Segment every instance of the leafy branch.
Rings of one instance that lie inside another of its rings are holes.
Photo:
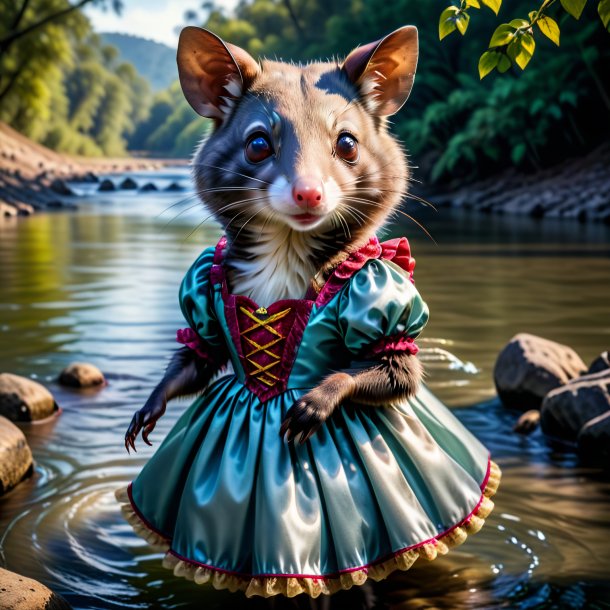
[[[534,53],[536,45],[534,36],[535,26],[556,45],[560,45],[560,29],[557,21],[547,14],[548,9],[558,0],[543,0],[539,8],[528,13],[528,19],[517,18],[498,26],[492,36],[487,50],[480,57],[478,67],[481,80],[496,68],[502,74],[516,64],[522,71],[528,65]],[[456,30],[463,36],[466,32],[470,19],[470,9],[479,10],[482,4],[498,15],[503,0],[460,0],[460,4],[447,7],[440,15],[439,26],[439,36],[441,40]],[[570,15],[578,21],[588,0],[559,0],[562,8]],[[605,29],[610,32],[610,0],[600,0],[598,4],[598,13]]]

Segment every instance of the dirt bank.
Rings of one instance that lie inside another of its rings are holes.
[[[569,159],[558,165],[535,173],[523,174],[512,169],[484,180],[464,186],[449,186],[441,188],[421,188],[417,193],[422,195],[437,207],[444,206],[468,208],[486,213],[513,215],[527,215],[538,218],[565,218],[582,222],[591,221],[610,223],[610,144],[605,144],[583,157]]]
[[[173,159],[169,160],[126,158],[89,158],[69,156],[55,152],[23,136],[4,123],[0,123],[0,218],[4,216],[27,215],[37,210],[71,207],[68,191],[63,188],[64,181],[76,179],[85,179],[96,181],[99,174],[160,169],[165,166],[187,164],[187,160]]]

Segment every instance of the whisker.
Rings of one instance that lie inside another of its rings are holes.
[[[158,218],[171,209],[176,206],[186,202],[194,198],[197,198],[204,194],[211,192],[225,192],[249,190],[256,191],[264,191],[259,187],[213,187],[213,188],[197,190],[193,193],[180,200],[176,201],[166,208],[155,217]]]
[[[346,207],[345,209],[344,207],[344,211],[352,217],[361,227],[364,226],[362,219],[357,216],[354,212]]]
[[[418,221],[410,215],[400,209],[394,208],[392,211],[396,213],[401,214],[409,219],[413,222],[433,241],[435,245],[439,245],[436,241],[424,226]],[[344,196],[343,199],[350,200],[359,203],[375,206],[381,208],[386,208],[381,204],[375,202],[359,198]]]
[[[263,200],[267,198],[266,196],[262,196],[264,197],[250,198],[231,203],[215,211],[207,216],[199,223],[196,226],[186,237],[184,241],[187,241],[204,223],[215,215],[232,207],[246,203]],[[229,227],[232,222],[240,215],[247,212],[247,210],[244,210],[233,217],[225,227],[225,231]]]
[[[246,178],[259,182],[266,185],[271,185],[271,182],[266,181],[258,178],[235,171],[228,168],[204,163],[197,163],[192,166],[203,166],[213,168]]]
[[[420,202],[428,207],[430,207],[436,211],[438,211],[435,205],[422,197],[418,195],[411,193],[407,191],[406,192],[389,189],[382,187],[356,187],[349,189],[349,192],[363,192],[377,190],[382,191],[387,193],[400,194],[403,198],[416,200],[416,201]]]

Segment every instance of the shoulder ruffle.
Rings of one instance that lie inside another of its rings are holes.
[[[344,284],[370,260],[380,259],[390,261],[397,265],[409,275],[409,279],[413,282],[413,274],[415,266],[415,260],[412,256],[408,240],[404,237],[394,239],[380,243],[375,235],[363,246],[349,255],[347,259],[337,266],[327,280],[316,298],[316,305],[321,306],[326,304],[340,291]]]

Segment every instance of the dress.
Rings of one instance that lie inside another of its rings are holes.
[[[320,291],[300,300],[281,300],[264,309],[246,297],[229,294],[222,266],[224,239],[214,248],[206,249],[186,274],[180,290],[180,305],[190,328],[179,334],[179,340],[216,363],[230,358],[234,372],[211,382],[205,392],[186,410],[130,487],[116,493],[127,519],[148,542],[166,552],[163,565],[196,582],[262,596],[309,594],[312,598],[363,583],[368,577],[378,581],[397,569],[406,570],[421,556],[432,560],[480,529],[492,506],[501,473],[482,445],[425,386],[414,397],[380,407],[343,404],[306,444],[288,443],[278,435],[286,410],[329,373],[388,350],[417,352],[414,341],[428,320],[428,310],[412,282],[413,263],[406,238],[381,243],[375,237],[337,266]]]

